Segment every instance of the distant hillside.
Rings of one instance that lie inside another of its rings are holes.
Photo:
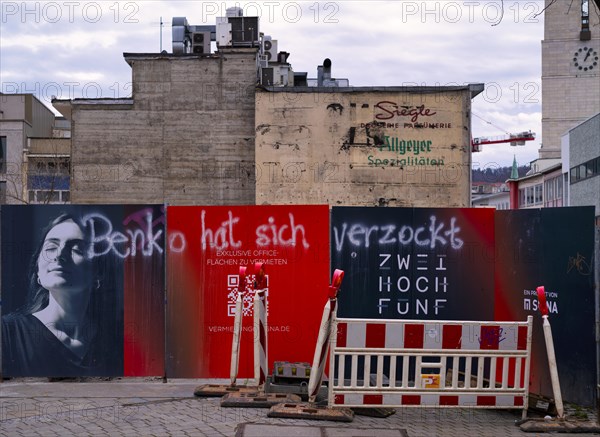
[[[472,169],[472,182],[504,182],[510,178],[512,167],[489,167],[484,169]],[[526,165],[520,166],[518,168],[519,177],[525,176],[528,171],[530,170],[530,166]]]

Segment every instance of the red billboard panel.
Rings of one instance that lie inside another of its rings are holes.
[[[251,280],[255,263],[263,262],[267,276],[268,350],[270,370],[274,361],[312,362],[322,309],[327,299],[327,288],[329,281],[329,206],[168,206],[167,297],[167,376],[172,377],[222,378],[230,376],[230,363],[235,305],[238,289],[239,266],[246,266]],[[243,291],[243,310],[239,373],[240,378],[253,377],[253,307],[251,289]]]

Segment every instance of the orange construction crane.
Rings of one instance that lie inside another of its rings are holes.
[[[535,140],[535,133],[529,131],[516,134],[510,134],[494,137],[478,137],[472,139],[472,152],[481,152],[481,145],[488,144],[510,143],[511,146],[520,146],[525,145],[525,142]]]

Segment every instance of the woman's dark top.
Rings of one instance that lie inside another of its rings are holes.
[[[111,351],[103,350],[97,337],[93,339],[85,356],[81,359],[63,344],[41,321],[32,315],[10,314],[2,318],[2,367],[4,376],[43,376],[47,377],[76,376],[108,376],[120,374],[119,369],[115,369],[115,361],[110,359]]]

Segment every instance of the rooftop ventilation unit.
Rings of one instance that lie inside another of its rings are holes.
[[[274,69],[271,67],[267,68],[262,68],[261,73],[262,77],[261,78],[261,84],[265,86],[273,86],[275,81],[274,78]]]
[[[188,23],[185,17],[172,17],[172,41],[173,53],[181,55],[182,54],[187,53],[187,47],[186,34]]]
[[[272,40],[270,36],[265,36],[263,40],[263,55],[265,60],[269,62],[278,62],[277,55],[277,48],[278,44],[277,40]]]
[[[233,46],[251,46],[258,45],[259,35],[259,17],[228,17],[228,20],[231,25],[232,39]]]
[[[220,47],[230,46],[232,41],[231,32],[232,27],[229,22],[227,17],[217,17],[216,26],[216,38],[217,46]]]
[[[192,53],[197,54],[210,54],[210,49],[211,37],[210,32],[191,32],[192,48]]]

